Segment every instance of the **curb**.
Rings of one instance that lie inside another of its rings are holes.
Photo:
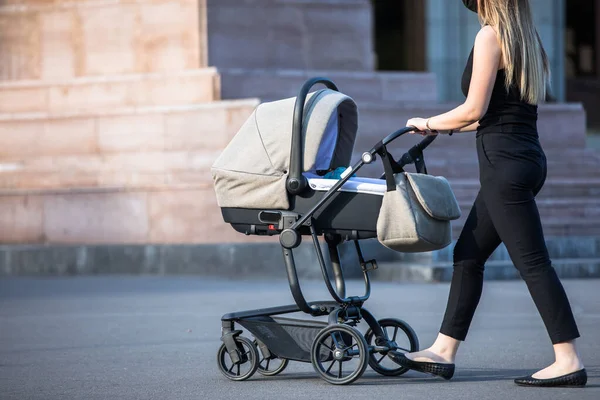
[[[115,274],[138,275],[198,275],[207,277],[253,279],[287,279],[279,243],[237,243],[231,244],[165,245],[0,245],[0,276],[61,276]],[[366,259],[376,258],[380,267],[371,274],[374,281],[383,281],[448,282],[452,276],[452,245],[438,252],[407,254],[390,251],[374,240],[360,241]],[[555,268],[560,278],[600,278],[600,237],[558,237],[548,238],[547,245]],[[501,246],[486,264],[485,278],[489,280],[520,279],[518,272],[514,267],[505,248]],[[323,279],[312,244],[307,241],[293,251],[300,279]],[[346,277],[350,279],[362,278],[352,243],[346,243],[340,251]]]
[[[453,268],[451,263],[436,263],[432,265],[423,265],[407,263],[380,263],[379,268],[373,276],[374,280],[393,282],[450,282],[452,278]],[[571,279],[600,278],[600,258],[592,259],[561,259],[553,260],[552,264],[560,279]],[[521,279],[520,275],[518,271],[510,261],[488,261],[485,266],[484,280],[516,280]]]

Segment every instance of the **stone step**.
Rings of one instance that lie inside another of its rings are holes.
[[[434,142],[424,153],[424,158],[428,168],[444,168],[448,169],[457,168],[466,168],[471,169],[478,166],[478,156],[475,148],[455,149],[442,149],[442,142],[438,143]],[[581,148],[560,150],[560,149],[549,148],[544,150],[547,160],[547,165],[551,167],[556,166],[561,166],[572,175],[578,172],[572,168],[596,167],[600,162],[600,153],[591,149],[583,149]],[[387,149],[398,159],[418,140],[409,140],[399,146],[392,146]],[[368,148],[355,146],[353,156],[356,160]]]
[[[211,182],[210,167],[216,158],[203,156],[196,169],[177,169],[173,166],[163,168],[150,165],[151,160],[145,165],[139,166],[156,170],[152,171],[142,171],[122,170],[104,165],[111,170],[91,171],[85,170],[54,172],[8,172],[0,173],[0,194],[11,194],[15,192],[34,192],[46,190],[61,191],[67,191],[81,189],[110,189],[117,188],[130,190],[140,188],[152,188],[170,185],[206,184]]]
[[[219,68],[222,80],[222,96],[226,99],[257,97],[264,101],[273,101],[285,98],[297,96],[300,89],[307,80],[314,77],[324,77],[334,80],[340,91],[350,96],[358,102],[385,102],[396,103],[400,106],[404,103],[427,102],[437,102],[437,92],[435,75],[430,73],[410,72],[395,73],[389,72],[376,72],[362,71],[358,72],[342,71],[325,71],[282,69],[247,69]],[[324,87],[318,84],[313,90]]]
[[[19,163],[23,158],[50,156],[139,152],[184,151],[196,149],[206,149],[222,151],[259,103],[256,99],[230,101],[176,106],[130,107],[93,112],[36,113],[30,114],[0,114],[0,163]]]
[[[545,235],[547,249],[551,259],[582,259],[597,258],[600,250],[600,236],[555,236]],[[452,262],[454,249],[456,241],[449,246],[439,251],[427,253],[416,253],[422,257],[412,259],[401,253],[395,253],[396,258],[386,258],[385,261],[406,262],[430,262],[445,263]],[[504,244],[501,244],[490,257],[488,261],[502,261],[509,262],[511,258]]]
[[[120,188],[127,189],[160,187],[166,185],[213,184],[209,169],[220,152],[208,152],[194,153],[173,152],[157,153],[125,154],[102,156],[87,155],[83,156],[65,156],[58,158],[45,158],[29,160],[20,164],[2,164],[6,171],[0,172],[0,194],[12,193],[14,191],[27,191],[62,190],[100,188]],[[7,170],[10,165],[14,170]]]
[[[137,74],[79,78],[67,80],[45,81],[21,81],[0,83],[0,114],[11,113],[35,113],[88,112],[125,107],[202,103],[220,100],[220,79],[215,68],[206,68],[172,73]]]
[[[476,153],[474,149],[472,152],[465,151],[460,159],[447,154],[438,157],[434,157],[429,153],[425,153],[425,160],[429,174],[447,177],[450,181],[470,179],[479,179],[479,169]],[[579,179],[589,180],[598,177],[598,171],[600,171],[600,160],[597,161],[592,158],[585,160],[583,151],[578,154],[582,156],[580,159],[576,152],[571,153],[572,158],[566,158],[564,154],[556,157],[546,152],[548,161],[547,164],[548,170],[547,175],[547,179],[556,179],[564,181],[571,178],[576,180]],[[379,178],[383,172],[383,166],[378,159],[376,162],[365,166],[359,171],[359,175],[369,177]],[[393,150],[392,154],[398,158],[408,149],[403,148],[398,150]],[[359,160],[361,153],[355,152],[353,155],[353,161]],[[411,165],[406,168],[407,171],[414,172],[415,168]]]
[[[573,234],[600,234],[600,202],[594,193],[600,193],[600,180],[593,181],[595,186],[584,188],[574,185],[576,196],[569,197],[569,186],[560,181],[556,182],[549,180],[547,187],[548,191],[543,191],[537,196],[536,201],[544,229],[545,234],[559,236]],[[470,211],[477,194],[478,186],[473,186],[469,188],[460,188],[460,185],[452,185],[461,209],[462,217],[453,223],[453,228],[455,235],[460,232]]]
[[[600,200],[595,197],[571,198],[557,198],[538,196],[536,203],[542,218],[557,217],[592,218],[600,219]],[[463,216],[463,220],[467,216],[472,206],[474,198],[472,199],[459,201]]]
[[[28,1],[8,0],[0,2],[0,40],[2,44],[2,56],[0,60],[0,81],[72,79],[77,77],[187,70],[207,67],[206,0],[144,0],[136,1],[124,0]]]
[[[598,176],[598,170],[600,170],[600,165],[576,165],[571,168],[566,168],[558,164],[548,164],[548,178],[558,178],[563,179],[574,175],[581,178],[593,178]],[[473,165],[472,167],[459,167],[461,166],[446,167],[428,166],[428,174],[444,176],[450,179],[479,178],[479,170],[477,165]]]
[[[544,233],[545,235],[552,236],[600,236],[600,218],[572,217],[555,217],[552,215],[544,215],[540,212]],[[455,239],[458,237],[463,226],[466,215],[464,215],[458,220],[453,222],[453,236]]]
[[[108,158],[104,160],[97,159],[78,166],[74,159],[66,159],[62,165],[55,165],[56,172],[40,172],[36,171],[4,173],[0,174],[0,198],[4,199],[19,196],[45,195],[49,193],[68,196],[74,193],[99,193],[103,195],[112,192],[203,190],[207,196],[214,196],[209,168],[213,160],[205,155],[195,159],[193,154],[178,154],[165,155],[162,160],[153,159],[153,155],[139,155],[129,158]],[[600,204],[594,196],[587,198],[538,198],[537,202],[546,235],[600,235]],[[454,237],[458,236],[471,207],[471,200],[461,199],[460,203],[463,215],[459,220],[453,222]],[[190,168],[189,163],[196,163],[196,168]],[[202,203],[204,198],[197,202]]]
[[[422,264],[398,262],[387,262],[383,263],[379,263],[379,268],[373,273],[374,280],[391,281],[443,282],[449,282],[452,278],[453,268],[451,263],[447,262],[427,264]],[[577,258],[573,259],[553,259],[552,264],[559,277],[563,279],[580,278],[600,278],[600,258]],[[486,280],[498,280],[521,279],[518,271],[510,261],[488,261],[485,266],[485,272],[484,276]]]
[[[200,150],[180,151],[147,151],[106,154],[83,154],[34,157],[4,160],[0,165],[0,193],[10,193],[14,190],[22,191],[106,188],[146,188],[167,185],[212,184],[210,168],[221,152],[220,143],[207,143],[205,148],[201,143],[197,146]]]
[[[587,198],[596,199],[600,198],[600,178],[551,178],[546,181],[541,191],[538,195],[538,198],[552,198],[556,197],[569,198]],[[459,201],[465,200],[472,201],[480,187],[480,182],[476,179],[470,179],[466,180],[456,179],[451,179],[450,182],[456,197]]]
[[[5,194],[0,195],[0,243],[7,244],[23,243],[32,244],[107,244],[200,243],[222,243],[266,240],[258,237],[247,237],[234,231],[229,225],[224,223],[216,199],[212,185],[184,185],[179,187],[171,186],[131,189],[121,187],[98,190],[78,189],[67,191],[47,191]]]
[[[359,124],[359,134],[356,145],[357,149],[369,149],[382,138],[395,131],[404,127],[408,119],[414,117],[428,117],[447,112],[459,104],[418,103],[399,106],[391,102],[366,102],[358,101],[360,119]],[[561,149],[586,148],[586,122],[585,111],[581,104],[561,103],[559,104],[547,104],[539,106],[538,130],[540,134],[540,140],[545,149]],[[444,135],[433,143],[431,147],[438,146],[445,149],[456,148],[470,148],[475,149],[475,135],[471,133],[459,133],[452,136]],[[419,139],[399,138],[394,146],[403,146]]]
[[[575,176],[579,178],[592,178],[597,177],[600,170],[600,161],[586,163],[583,159],[579,164],[576,157],[569,160],[559,161],[554,161],[549,157],[547,165],[548,170],[547,173],[548,178],[567,178],[571,176]],[[450,179],[453,178],[479,178],[479,168],[476,162],[469,164],[454,163],[447,165],[442,165],[429,162],[426,155],[426,161],[428,173],[435,175],[440,175],[445,176]]]
[[[70,187],[30,190],[1,190],[0,195],[0,242],[5,243],[203,243],[257,241],[264,241],[268,239],[253,237],[248,238],[234,231],[223,222],[211,182],[176,182],[153,179],[143,182],[123,183],[122,177],[110,186],[95,186],[79,182]],[[544,215],[544,208],[540,207],[545,234],[549,237],[600,236],[600,217],[558,217],[554,215]],[[454,238],[459,235],[466,213],[461,220],[453,222]]]
[[[536,200],[545,234],[553,236],[586,235],[600,235],[600,203],[596,197],[570,198],[556,198],[539,196]],[[462,217],[452,223],[454,237],[457,238],[461,230],[471,209],[475,195],[475,192],[470,200],[460,200],[459,204],[461,208]]]
[[[560,236],[583,235],[600,235],[600,202],[598,198],[600,191],[600,179],[548,179],[542,190],[536,199],[544,229],[546,235]],[[453,237],[458,237],[470,210],[479,188],[479,183],[475,180],[458,180],[450,182],[461,207],[462,215],[460,219],[453,222]]]
[[[478,158],[477,151],[474,145],[475,139],[472,135],[471,142],[463,148],[443,147],[452,138],[444,137],[437,138],[426,150],[424,156],[427,167],[430,174],[446,176],[450,179],[469,179],[478,178],[479,174]],[[551,147],[544,149],[547,160],[549,178],[596,178],[600,169],[600,153],[593,149],[581,148],[571,148],[559,149]],[[397,159],[413,145],[423,138],[411,136],[400,138],[397,143],[387,148]],[[375,163],[365,166],[361,173],[361,175],[379,177],[384,168],[378,159]],[[357,144],[354,149],[353,160],[358,160],[363,152],[373,146],[375,142],[371,141],[369,146]],[[407,170],[415,170],[412,165]],[[366,142],[363,137],[362,142]]]
[[[210,167],[219,154],[221,150],[208,150],[130,153],[73,155],[39,157],[22,160],[5,160],[0,166],[0,189],[4,191],[107,187],[143,187],[167,184],[211,183]],[[600,192],[600,179],[574,181],[548,180],[543,190],[538,196],[538,203],[543,214],[546,209],[552,210],[552,215],[593,216],[600,216],[600,203],[597,196]],[[474,180],[451,182],[453,190],[466,216],[479,188],[479,183]]]
[[[445,148],[444,145],[448,143],[444,141],[445,137],[437,139],[426,149],[424,154],[428,164],[445,166],[450,164],[459,165],[465,165],[469,166],[478,162],[477,154],[475,147],[471,148]],[[560,164],[570,166],[574,164],[583,165],[594,165],[600,162],[600,154],[592,149],[584,148],[567,148],[561,149],[549,147],[544,149],[548,164]]]

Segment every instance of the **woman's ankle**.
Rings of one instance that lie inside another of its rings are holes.
[[[578,367],[583,368],[583,363],[578,353],[575,344],[575,340],[567,342],[552,345],[555,353],[555,363],[564,366],[569,367]]]
[[[428,350],[435,354],[439,357],[445,362],[450,363],[454,363],[455,357],[455,352],[454,352],[447,348],[441,348],[433,347],[433,346]]]
[[[428,362],[449,364],[453,364],[453,360],[443,354],[436,351],[431,348],[427,348],[419,351],[408,354],[406,357],[414,361],[421,362]]]
[[[555,363],[563,367],[563,368],[572,369],[580,369],[584,368],[583,362],[582,362],[581,358],[577,355],[573,355],[571,356],[567,356],[557,357],[555,361]]]
[[[454,363],[454,362],[460,343],[461,342],[449,336],[440,333],[433,344],[429,350],[446,360],[447,362]]]

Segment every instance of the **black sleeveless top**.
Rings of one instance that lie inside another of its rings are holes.
[[[479,121],[480,125],[477,131],[477,136],[486,133],[521,133],[537,135],[537,125],[538,107],[527,103],[520,98],[520,93],[518,87],[513,84],[507,92],[505,85],[505,70],[498,70],[488,109],[483,118]],[[467,97],[472,76],[474,48],[470,55],[465,69],[463,75],[461,84],[464,95]]]

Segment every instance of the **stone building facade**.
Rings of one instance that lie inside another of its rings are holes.
[[[257,99],[221,101],[220,76],[216,69],[208,66],[205,0],[75,0],[6,0],[0,6],[0,243],[152,243],[226,241],[232,235],[223,228],[211,185],[209,166],[258,103]]]
[[[413,116],[425,116],[447,110],[459,101],[458,80],[477,27],[476,17],[466,11],[458,0],[403,1],[405,38],[397,44],[410,71],[381,71],[382,56],[396,50],[394,43],[377,41],[378,5],[368,0],[74,0],[6,0],[0,4],[0,243],[90,244],[109,243],[209,243],[255,240],[235,233],[222,222],[212,189],[209,166],[260,101],[294,96],[302,82],[313,75],[327,75],[359,103],[361,118],[357,154]],[[540,108],[540,132],[550,160],[550,177],[539,203],[548,235],[600,235],[600,208],[594,199],[600,192],[599,155],[585,148],[586,116],[581,104],[559,102]],[[466,213],[477,189],[476,161],[472,136],[440,137],[426,157],[432,173],[448,175]],[[563,0],[533,0],[541,34],[548,47],[555,75],[555,93],[565,99],[562,15]],[[378,175],[380,167],[372,167],[367,174]]]

